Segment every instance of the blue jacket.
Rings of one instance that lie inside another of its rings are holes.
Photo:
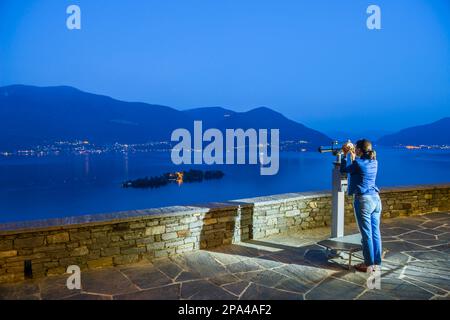
[[[372,160],[364,157],[360,158],[356,158],[351,164],[347,165],[347,159],[343,156],[340,169],[341,173],[349,173],[349,179],[348,194],[350,195],[357,194],[355,195],[375,194],[379,192],[379,189],[376,185],[376,178],[377,174],[378,164],[377,160]]]

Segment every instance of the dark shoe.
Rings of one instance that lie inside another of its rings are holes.
[[[368,268],[364,263],[361,263],[354,266],[354,267],[357,271],[361,272],[366,273]]]

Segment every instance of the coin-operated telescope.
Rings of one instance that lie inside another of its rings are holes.
[[[335,156],[343,152],[341,147],[339,147],[339,142],[337,141],[332,141],[331,145],[329,146],[321,146],[317,149],[321,153],[326,153],[330,152],[331,154]]]
[[[354,253],[362,250],[361,243],[361,236],[359,233],[350,235],[344,235],[345,201],[345,193],[347,192],[348,184],[347,174],[341,174],[341,157],[344,148],[348,150],[355,150],[353,145],[349,140],[340,148],[338,141],[333,141],[331,145],[332,146],[320,147],[318,152],[325,153],[330,153],[337,158],[333,161],[332,178],[332,215],[331,238],[318,242],[317,244],[326,248],[329,259],[339,256],[342,258],[341,253],[346,251],[348,255],[348,269],[351,269],[352,263],[352,256]]]
[[[343,237],[344,235],[344,227],[345,205],[345,193],[347,192],[348,184],[347,174],[341,174],[340,168],[341,166],[341,155],[343,152],[342,148],[339,145],[339,141],[333,141],[331,146],[322,146],[317,150],[321,153],[330,153],[337,158],[335,160],[333,163],[332,176],[332,225],[331,234],[332,238]]]

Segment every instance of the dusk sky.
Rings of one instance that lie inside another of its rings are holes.
[[[308,126],[327,132],[335,130],[393,130],[434,121],[450,114],[450,0],[281,0],[251,0],[235,1],[217,0],[117,1],[83,0],[79,1],[53,0],[0,0],[0,85],[21,84],[44,86],[69,85],[85,91],[102,94],[126,101],[139,101],[170,106],[179,109],[220,106],[241,112],[264,105]],[[382,12],[382,30],[368,30],[366,26],[366,8],[371,4],[380,5]],[[82,13],[82,30],[67,30],[66,25],[66,8],[73,3],[79,5]]]

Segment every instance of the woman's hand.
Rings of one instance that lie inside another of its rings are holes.
[[[356,158],[356,154],[355,149],[352,149],[348,152],[350,152],[350,156],[352,163]]]
[[[354,147],[352,143],[351,142],[347,142],[343,144],[342,149],[344,156],[346,157],[349,152],[351,153],[354,152]]]

